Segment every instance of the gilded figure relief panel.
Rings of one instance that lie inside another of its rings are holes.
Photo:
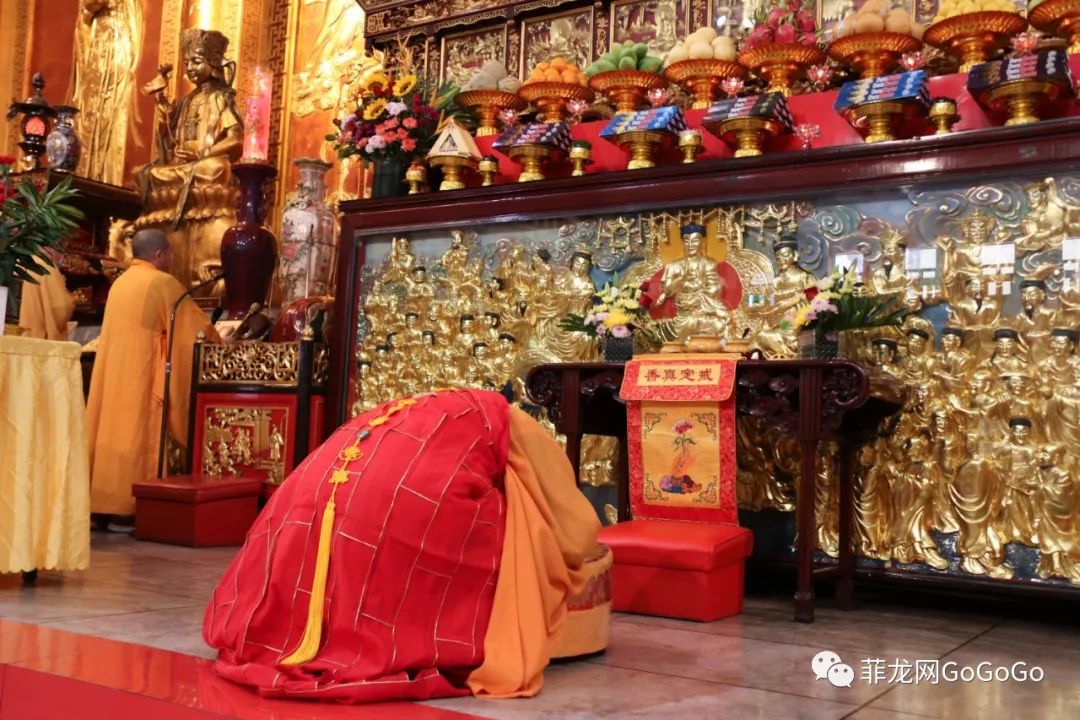
[[[689,26],[689,0],[615,0],[611,6],[612,42],[624,42],[629,41],[646,43],[652,52],[659,54],[665,53],[690,32]]]
[[[522,20],[522,33],[520,74],[523,78],[539,63],[560,55],[574,62],[583,69],[590,64],[593,56],[593,8],[586,8],[581,10]]]
[[[441,63],[443,80],[461,86],[468,82],[488,60],[496,60],[505,64],[506,60],[506,25],[501,24],[448,36],[442,38]]]

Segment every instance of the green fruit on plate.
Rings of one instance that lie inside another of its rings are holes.
[[[614,51],[605,54],[601,57],[600,61],[609,63],[613,65],[617,65],[621,59],[621,55],[618,51]]]
[[[618,67],[619,70],[637,70],[637,61],[636,56],[633,57],[623,57],[620,61]]]
[[[638,63],[637,69],[645,72],[654,73],[658,72],[662,66],[663,62],[661,58],[648,56],[642,58]]]
[[[591,77],[600,73],[614,71],[618,69],[617,65],[611,62],[602,59],[593,63],[585,72],[586,76]]]
[[[648,46],[644,43],[638,43],[634,45],[634,50],[638,58],[645,58],[648,53]]]

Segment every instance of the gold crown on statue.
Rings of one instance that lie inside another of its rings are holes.
[[[984,236],[988,236],[993,230],[996,224],[995,220],[992,216],[981,211],[976,211],[962,221],[961,226],[964,231],[965,237],[975,231],[980,231]]]
[[[184,31],[182,40],[184,55],[186,56],[197,52],[212,64],[219,65],[224,61],[224,57],[229,45],[229,40],[225,35],[215,30],[189,29]]]

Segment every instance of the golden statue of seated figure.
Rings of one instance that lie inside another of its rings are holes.
[[[660,280],[660,294],[657,298],[657,305],[663,305],[669,298],[675,305],[675,314],[673,321],[677,342],[684,343],[696,337],[727,339],[731,321],[731,312],[722,298],[725,286],[724,281],[718,270],[719,261],[705,254],[706,227],[696,224],[689,224],[681,228],[684,257],[669,263],[663,269]]]
[[[243,125],[235,104],[235,93],[232,87],[236,64],[225,59],[229,41],[222,33],[210,30],[190,29],[182,33],[185,76],[195,85],[195,90],[175,103],[165,97],[171,67],[165,66],[155,80],[144,87],[144,92],[155,95],[157,103],[155,135],[156,159],[138,170],[136,176],[143,200],[143,213],[136,222],[136,228],[158,227],[168,234],[174,255],[173,272],[184,285],[193,285],[208,279],[220,270],[220,245],[223,232],[236,222],[236,192],[231,183],[231,163],[240,158],[243,145]]]

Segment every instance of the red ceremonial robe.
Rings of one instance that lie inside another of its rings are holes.
[[[481,664],[503,544],[505,501],[501,488],[508,452],[509,405],[501,395],[477,390],[429,395],[396,413],[358,444],[364,455],[350,466],[350,481],[338,486],[327,582],[323,631],[317,655],[299,667],[279,664],[297,649],[305,630],[322,514],[331,494],[330,474],[340,466],[339,455],[388,406],[381,406],[347,423],[297,468],[271,498],[214,593],[204,620],[204,640],[220,652],[214,671],[231,680],[254,687],[266,696],[299,697],[355,703],[468,695],[467,673]]]

